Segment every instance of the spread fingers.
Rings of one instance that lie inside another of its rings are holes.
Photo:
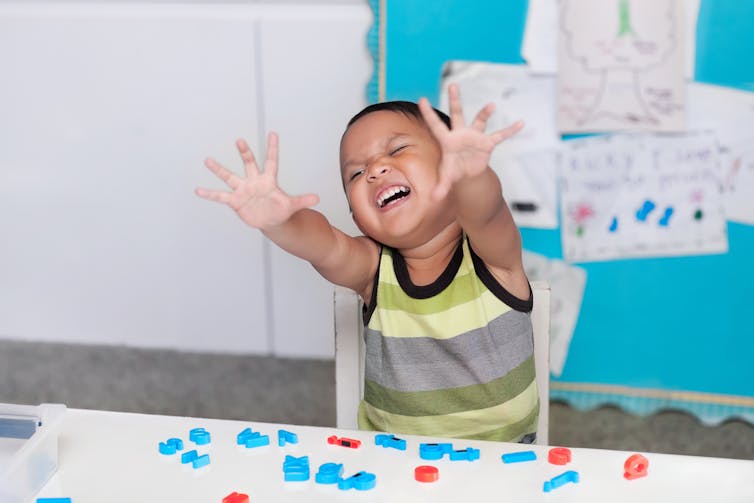
[[[230,171],[225,168],[215,160],[211,158],[205,159],[205,166],[228,185],[232,189],[236,189],[240,183],[240,178]]]

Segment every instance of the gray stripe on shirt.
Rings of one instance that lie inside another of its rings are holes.
[[[379,331],[367,329],[365,333],[366,347],[365,378],[385,387],[404,392],[439,390],[490,382],[505,375],[532,356],[533,352],[532,326],[529,314],[511,310],[492,320],[488,326],[467,332],[446,340],[438,340],[427,337],[383,337]]]

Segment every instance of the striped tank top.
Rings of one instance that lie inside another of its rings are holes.
[[[535,378],[532,326],[530,316],[533,300],[522,301],[506,291],[492,275],[464,238],[445,270],[433,284],[418,286],[411,282],[405,260],[396,250],[383,246],[370,304],[364,308],[366,355],[364,397],[359,405],[359,429],[418,435],[516,442],[536,431],[539,404]]]

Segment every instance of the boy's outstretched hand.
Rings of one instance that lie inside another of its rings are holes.
[[[232,191],[210,190],[198,187],[195,192],[200,197],[225,204],[232,208],[247,225],[263,230],[285,223],[292,215],[300,210],[318,204],[319,198],[314,194],[291,196],[281,190],[277,182],[278,156],[278,135],[271,132],[268,136],[267,153],[263,171],[259,169],[255,157],[244,140],[237,140],[236,145],[243,161],[246,177],[240,177],[209,157],[204,164],[216,175],[225,182]]]
[[[448,89],[451,125],[450,130],[436,114],[426,98],[421,98],[418,104],[424,119],[433,134],[441,146],[442,158],[439,168],[439,182],[432,194],[435,199],[442,199],[448,194],[454,184],[460,180],[480,174],[487,169],[490,157],[495,147],[504,140],[514,135],[523,127],[523,123],[519,121],[508,127],[489,134],[485,133],[487,122],[494,110],[494,104],[489,103],[477,114],[470,126],[465,125],[459,90],[457,84],[451,84]]]

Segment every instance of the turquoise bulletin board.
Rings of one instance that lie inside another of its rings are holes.
[[[665,408],[688,410],[709,424],[737,416],[754,423],[754,322],[751,283],[754,279],[754,227],[728,222],[729,252],[725,254],[666,258],[621,260],[576,264],[587,270],[587,282],[580,314],[561,377],[552,378],[551,399],[567,401],[578,409],[613,403],[639,415]],[[394,0],[372,0],[376,20],[368,38],[376,69],[367,91],[370,102],[400,99],[415,100],[425,95],[437,106],[442,65],[450,59],[522,64],[521,45],[528,5],[526,0],[444,0],[429,2]],[[697,28],[695,80],[754,91],[754,0],[701,0]],[[559,260],[562,256],[560,230],[522,229],[524,248]]]

